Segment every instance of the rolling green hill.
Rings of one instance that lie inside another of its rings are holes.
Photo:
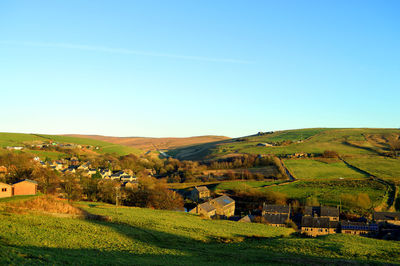
[[[34,134],[10,133],[0,133],[0,147],[15,146],[21,146],[35,144],[52,141],[57,142],[64,143],[68,143],[82,145],[90,145],[94,147],[99,147],[99,149],[92,152],[97,153],[103,154],[108,153],[114,153],[118,155],[124,155],[132,153],[135,154],[139,154],[143,152],[138,149],[117,144],[110,143],[103,141],[84,138],[54,135]],[[55,151],[37,150],[28,150],[27,151],[42,157],[56,158],[66,156],[64,153]]]
[[[206,220],[188,213],[124,207],[116,207],[105,204],[91,203],[82,203],[78,205],[89,213],[109,217],[108,221],[80,219],[67,216],[33,213],[12,214],[1,208],[6,203],[0,202],[0,245],[0,264],[26,265],[45,264],[59,265],[70,264],[94,264],[99,265],[122,264],[189,265],[200,265],[287,264],[292,265],[366,263],[379,264],[400,262],[400,242],[379,240],[355,236],[337,234],[313,239],[291,235],[292,229],[273,227],[261,224],[251,224],[219,220]]]

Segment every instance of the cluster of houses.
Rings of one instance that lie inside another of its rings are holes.
[[[41,167],[49,167],[65,174],[73,174],[78,172],[85,176],[92,176],[96,174],[99,174],[101,178],[106,179],[117,180],[123,182],[137,182],[137,177],[133,175],[132,171],[124,170],[112,171],[109,169],[104,169],[92,168],[90,163],[88,162],[81,163],[78,158],[72,156],[72,158],[53,161],[49,163],[46,163],[40,160]]]
[[[1,198],[24,195],[33,195],[37,194],[37,189],[38,183],[35,181],[27,179],[18,182],[11,185],[4,183],[0,183],[0,198]]]
[[[356,235],[376,235],[378,232],[381,225],[388,224],[400,226],[400,212],[374,212],[373,221],[367,222],[341,221],[339,217],[339,209],[334,207],[322,206],[306,206],[302,215],[300,226],[302,233],[309,236],[316,237],[316,236],[340,233]],[[267,223],[273,226],[283,227],[287,225],[287,224],[293,216],[291,214],[291,207],[286,205],[264,205],[263,208],[262,215]]]

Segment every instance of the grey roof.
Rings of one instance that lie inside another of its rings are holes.
[[[306,206],[305,209],[304,215],[314,216],[315,217],[324,216],[335,217],[339,217],[339,211],[338,209],[334,207],[324,206]]]
[[[238,220],[238,222],[242,222],[251,223],[254,217],[251,215],[247,215]]]
[[[277,213],[288,214],[289,212],[289,206],[285,205],[264,205],[263,207],[263,211],[267,213]]]
[[[206,192],[210,190],[205,186],[198,186],[200,187],[195,187],[194,189],[200,192]]]
[[[400,212],[374,212],[374,220],[382,220],[386,221],[395,220],[400,220]]]
[[[212,200],[212,202],[217,204],[223,207],[224,206],[228,205],[235,202],[233,199],[225,195]]]
[[[334,221],[330,221],[329,218],[320,218],[307,216],[303,216],[302,219],[301,226],[303,227],[322,228],[337,228],[338,224],[338,222]]]
[[[207,212],[210,212],[215,210],[215,207],[210,204],[209,202],[205,202],[205,203],[200,204],[198,207],[202,209]]]
[[[273,224],[285,224],[288,218],[288,214],[266,214],[263,216],[268,223]]]
[[[37,185],[38,183],[36,181],[28,179],[24,179],[24,180],[14,183],[14,185],[22,182],[29,182]]]
[[[321,206],[321,216],[340,217],[339,216],[339,210],[336,208],[335,207]]]

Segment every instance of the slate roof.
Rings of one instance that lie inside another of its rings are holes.
[[[301,227],[323,228],[337,228],[338,224],[338,222],[334,221],[330,221],[329,218],[320,218],[308,216],[303,216],[302,218]]]
[[[396,220],[400,220],[400,212],[374,212],[374,220],[380,220],[387,221]]]
[[[307,215],[317,217],[322,216],[322,217],[326,216],[331,217],[339,217],[339,211],[338,209],[334,207],[324,206],[306,206],[305,208],[304,215]]]
[[[14,185],[20,183],[25,182],[29,182],[37,185],[38,183],[36,181],[28,179],[24,179],[24,180],[14,183]]]
[[[336,208],[335,207],[321,206],[321,216],[338,217],[339,217],[339,210]]]
[[[212,206],[209,202],[205,202],[205,203],[200,204],[198,207],[204,210],[204,211],[209,212],[216,210],[214,206]]]
[[[263,211],[267,213],[275,213],[288,214],[289,212],[289,206],[285,205],[264,205],[263,207]]]
[[[223,207],[235,202],[233,199],[225,195],[212,200],[212,202],[221,206],[222,207]]]
[[[273,224],[285,224],[288,218],[288,215],[286,214],[266,214],[263,216],[268,223]]]

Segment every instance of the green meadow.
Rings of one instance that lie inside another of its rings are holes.
[[[374,156],[375,157],[346,158],[346,161],[355,166],[366,171],[371,174],[381,178],[388,179],[397,180],[395,181],[400,181],[400,159],[391,158]]]
[[[351,168],[341,161],[337,160],[332,162],[327,162],[310,159],[288,159],[283,161],[286,166],[294,175],[298,179],[333,179],[354,178],[358,178],[369,177],[362,173],[358,172]]]
[[[217,265],[270,264],[276,265],[345,264],[351,263],[360,264],[383,264],[400,262],[400,242],[379,240],[341,234],[322,237],[315,239],[295,236],[292,229],[273,227],[261,224],[251,224],[219,220],[206,220],[188,213],[124,207],[116,207],[104,204],[83,203],[79,205],[88,212],[109,217],[111,221],[90,220],[35,213],[17,214],[0,211],[0,227],[6,230],[0,230],[0,264],[25,265],[50,264],[54,265],[77,264],[104,265],[116,264],[189,265]]]

